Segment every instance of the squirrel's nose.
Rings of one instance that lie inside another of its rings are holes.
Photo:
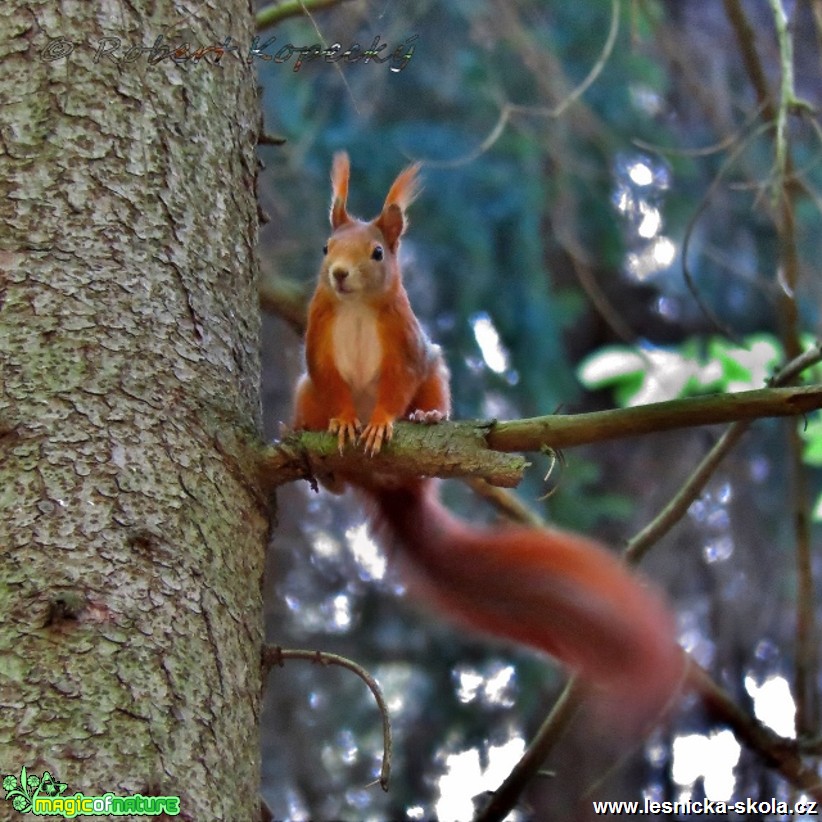
[[[343,268],[334,268],[332,271],[332,275],[334,279],[338,285],[342,285],[347,278],[349,274],[348,270]]]

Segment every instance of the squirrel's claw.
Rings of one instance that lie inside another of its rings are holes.
[[[362,427],[360,421],[356,418],[351,419],[339,418],[333,418],[329,421],[328,432],[337,435],[338,447],[339,453],[342,455],[345,445],[347,439],[354,444],[358,440],[358,435]]]
[[[393,435],[393,424],[390,422],[379,424],[371,423],[365,427],[358,440],[363,443],[364,450],[371,456],[378,454],[384,443],[390,441]]]

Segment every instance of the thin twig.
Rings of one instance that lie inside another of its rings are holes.
[[[425,165],[434,168],[452,168],[468,164],[490,149],[502,135],[513,114],[519,114],[557,119],[586,92],[602,73],[613,51],[619,32],[619,22],[620,4],[619,0],[611,0],[611,15],[608,35],[598,58],[584,79],[555,106],[529,106],[507,102],[501,105],[498,119],[490,131],[475,149],[457,158],[446,161],[425,160]]]
[[[602,73],[611,55],[618,36],[620,7],[619,0],[612,0],[611,9],[611,18],[608,36],[598,59],[582,82],[556,106],[552,110],[551,116],[557,118],[573,103],[580,98]]]
[[[262,662],[264,680],[274,665],[282,667],[285,660],[294,659],[311,661],[316,664],[340,666],[355,673],[369,688],[377,704],[382,718],[383,738],[383,752],[381,769],[378,781],[384,791],[388,791],[393,746],[390,719],[387,705],[377,682],[363,667],[348,658],[332,653],[302,649],[284,649],[279,646],[266,645],[263,650]]]
[[[703,157],[719,153],[729,148],[743,139],[744,135],[755,121],[762,113],[762,107],[760,106],[748,115],[740,128],[735,132],[710,145],[702,147],[687,148],[679,147],[670,147],[648,142],[638,138],[632,139],[632,143],[640,149],[662,155],[668,155],[686,157]]]
[[[512,771],[495,792],[487,806],[475,816],[474,822],[501,822],[510,813],[526,786],[539,771],[549,753],[556,745],[575,716],[584,700],[586,689],[581,680],[575,677],[570,679],[529,746]]]
[[[281,2],[267,6],[257,12],[255,19],[257,31],[279,24],[286,19],[303,15],[308,18],[324,48],[327,44],[325,38],[314,18],[312,13],[341,4],[347,0],[285,0]],[[360,114],[354,94],[339,64],[335,60],[334,67],[345,87],[356,113]]]
[[[767,122],[756,129],[739,142],[735,149],[726,159],[688,222],[683,238],[681,254],[683,277],[688,288],[701,311],[710,321],[717,328],[728,338],[736,340],[737,338],[718,317],[711,307],[703,300],[691,271],[688,255],[691,240],[696,226],[702,215],[707,209],[725,175],[748,146],[756,137],[772,128],[771,122]]]
[[[522,502],[513,492],[490,484],[484,479],[473,477],[465,480],[466,484],[473,490],[475,494],[485,500],[503,516],[510,521],[536,528],[544,527],[545,522],[538,514]]]
[[[425,166],[429,168],[438,168],[442,169],[453,168],[469,164],[486,152],[494,145],[503,133],[516,107],[509,103],[505,103],[501,106],[497,121],[479,145],[467,153],[451,160],[433,160],[427,159],[423,161]]]
[[[801,373],[819,363],[822,362],[822,341],[817,341],[813,346],[809,347],[806,351],[802,352],[781,368],[769,379],[768,384],[775,387],[791,384]]]
[[[665,507],[651,522],[629,541],[625,555],[630,563],[638,563],[653,544],[654,544],[678,522],[702,491],[716,467],[747,430],[751,423],[748,419],[734,423],[729,427],[701,461],[681,488]],[[791,382],[804,370],[822,361],[822,346],[819,342],[780,369],[769,381],[772,386],[779,386]]]
[[[310,0],[297,0],[300,7],[309,20],[323,46],[328,47],[325,38],[319,26],[311,13],[314,9],[314,3],[309,9]],[[334,62],[334,67],[348,94],[356,114],[360,116],[360,111],[354,93],[349,84],[344,72],[338,62]]]
[[[794,75],[793,43],[788,28],[788,21],[781,0],[770,0],[779,48],[781,77],[778,102],[775,116],[776,122],[775,148],[776,184],[774,190],[774,201],[778,200],[785,186],[784,181],[789,175],[790,160],[787,130],[789,113],[799,110],[810,110],[811,106],[796,94]]]
[[[656,544],[685,514],[691,505],[699,496],[718,465],[750,427],[750,421],[742,421],[730,426],[690,475],[685,483],[657,516],[629,541],[625,552],[627,561],[632,564],[639,563],[652,546]]]

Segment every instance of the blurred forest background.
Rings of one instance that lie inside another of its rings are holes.
[[[822,101],[822,6],[813,0],[424,0],[351,0],[261,29],[259,69],[266,130],[287,139],[282,146],[261,146],[262,264],[266,290],[264,402],[269,437],[290,417],[290,392],[302,365],[301,341],[289,319],[311,291],[328,229],[329,171],[332,152],[345,148],[352,158],[351,212],[368,219],[378,212],[389,183],[410,160],[423,160],[424,191],[412,208],[402,265],[412,304],[432,337],[443,345],[453,374],[456,418],[510,418],[598,409],[707,391],[761,386],[770,372],[818,335],[822,134],[817,109]],[[381,754],[380,718],[364,684],[347,671],[291,661],[270,675],[263,721],[263,795],[277,819],[470,819],[473,795],[496,788],[550,709],[566,677],[550,660],[466,634],[401,597],[401,584],[375,553],[354,499],[312,493],[305,483],[282,489],[267,579],[267,638],[281,645],[339,652],[367,667],[385,689],[396,735],[390,793],[373,786]],[[643,562],[643,569],[667,591],[678,615],[681,643],[743,707],[784,736],[793,737],[795,706],[802,737],[819,739],[817,639],[810,626],[797,646],[798,612],[808,624],[819,609],[810,586],[821,560],[811,548],[820,480],[815,418],[758,422],[719,466],[698,501]],[[687,697],[667,725],[628,753],[601,744],[604,732],[581,717],[545,765],[555,774],[534,782],[512,819],[591,819],[591,799],[796,798],[798,792],[705,711],[696,697]],[[553,522],[597,536],[618,548],[659,513],[721,433],[722,428],[695,428],[572,449],[547,484],[556,491],[542,502],[548,459],[538,457],[520,497]],[[377,36],[389,61],[265,60],[284,46],[372,45]],[[448,503],[475,521],[494,515],[458,483],[446,485]]]

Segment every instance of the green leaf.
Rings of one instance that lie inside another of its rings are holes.
[[[822,415],[817,413],[808,419],[808,421],[801,433],[805,444],[803,456],[803,462],[814,467],[822,467]]]

